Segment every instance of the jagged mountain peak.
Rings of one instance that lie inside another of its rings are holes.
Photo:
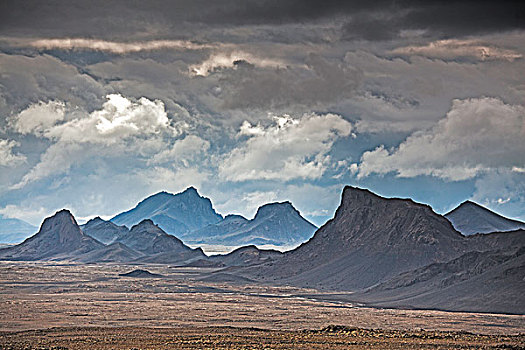
[[[178,236],[190,231],[202,228],[207,225],[216,223],[223,219],[214,209],[210,199],[205,197],[200,196],[195,187],[189,187],[184,191],[176,194],[172,194],[164,191],[160,192],[148,197],[140,202],[132,209],[117,215],[110,220],[116,224],[131,227],[144,219],[150,219],[168,233]]]
[[[150,196],[141,201],[139,204],[144,202],[153,198],[158,199],[170,199],[176,196],[194,196],[200,198],[202,198],[195,187],[191,186],[190,186],[183,191],[175,194],[170,192],[165,191],[161,191]]]
[[[99,216],[97,216],[89,220],[85,223],[85,225],[89,225],[105,222],[105,220],[104,220]]]
[[[293,207],[292,203],[288,201],[282,202],[276,202],[265,204],[258,208],[255,218],[259,218],[270,215],[288,213],[295,213],[299,214],[299,212]]]
[[[427,219],[432,218],[442,222],[440,224],[448,225],[447,220],[443,220],[441,216],[434,211],[432,207],[426,204],[416,202],[409,198],[400,198],[396,197],[390,198],[381,196],[366,189],[350,186],[345,186],[342,195],[340,205],[336,211],[335,218],[342,215],[342,212],[349,212],[360,211],[368,217],[371,210],[378,215],[392,215],[389,211],[396,210],[400,211],[408,209],[413,216]],[[373,216],[369,219],[374,219]]]
[[[151,219],[145,219],[143,220],[137,224],[132,226],[131,231],[142,229],[148,229],[154,227],[159,228],[159,230],[160,230],[159,226],[154,223]]]
[[[195,187],[191,186],[187,188],[187,189],[180,193],[185,194],[189,194],[196,195],[200,197],[200,194],[199,194],[197,189]]]
[[[58,227],[63,227],[63,230],[71,234],[78,234],[82,235],[81,231],[76,220],[72,214],[68,209],[63,209],[56,212],[53,216],[46,218],[43,222],[41,227],[40,232],[48,231]],[[73,231],[67,231],[71,229]]]
[[[406,198],[394,197],[390,198],[379,195],[367,189],[346,185],[343,190],[341,203],[353,200],[370,201],[374,201],[393,200],[406,203],[408,205],[413,205],[433,211],[433,210],[429,205],[422,203],[416,202],[410,198]]]

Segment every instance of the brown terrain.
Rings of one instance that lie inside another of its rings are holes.
[[[69,264],[37,261],[39,262],[1,262],[0,271],[0,348],[7,349],[160,349],[198,348],[261,349],[297,348],[302,349],[335,348],[525,348],[525,316],[519,315],[372,308],[339,301],[330,301],[336,294],[311,289],[253,284],[246,281],[212,282],[200,280],[214,269],[207,268],[179,268],[163,265]],[[134,277],[120,276],[136,269],[142,269],[157,275],[138,273]],[[345,327],[326,327],[333,324]]]

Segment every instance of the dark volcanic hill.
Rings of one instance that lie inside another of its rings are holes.
[[[80,227],[84,233],[92,237],[105,244],[110,244],[116,241],[120,237],[126,234],[129,230],[124,226],[119,226],[110,221],[106,221],[98,217],[95,218],[90,220],[85,224],[80,226]]]
[[[14,218],[7,218],[0,214],[0,243],[6,243],[10,244],[15,243],[19,243],[21,242],[36,232],[38,228],[22,220]]]
[[[110,220],[117,225],[124,225],[129,228],[145,219],[150,219],[161,227],[165,232],[178,236],[184,233],[202,228],[207,225],[216,223],[222,220],[222,216],[215,212],[209,199],[200,196],[194,187],[190,187],[183,192],[176,194],[172,194],[165,192],[158,193],[147,198],[142,201],[134,208],[118,215]]]
[[[36,260],[65,259],[89,252],[104,247],[103,244],[82,232],[75,219],[69,211],[64,209],[58,212],[53,216],[45,219],[38,233],[27,239],[22,243],[12,247],[0,250],[0,259],[9,260]]]
[[[425,266],[432,263],[450,260],[463,254],[469,250],[467,240],[454,229],[448,220],[434,212],[429,206],[416,203],[407,199],[391,199],[383,198],[367,190],[346,186],[343,191],[341,203],[334,217],[318,230],[310,240],[294,250],[286,253],[283,257],[271,265],[262,265],[252,269],[246,269],[247,277],[255,277],[259,279],[270,279],[298,285],[350,290],[368,287],[393,277],[402,272]]]
[[[302,217],[300,213],[296,210],[290,202],[284,202],[280,203],[271,203],[260,207],[252,220],[248,220],[241,216],[237,215],[230,215],[220,222],[206,226],[199,230],[190,233],[183,236],[184,241],[196,244],[202,244],[231,245],[235,246],[248,245],[262,245],[267,244],[271,245],[286,246],[297,245],[304,242],[310,238],[317,228],[311,223]]]
[[[145,262],[172,263],[205,258],[206,256],[201,249],[192,249],[184,244],[181,240],[163,231],[159,226],[154,224],[151,220],[147,219],[142,221],[138,224],[132,227],[130,231],[118,238],[117,242],[121,243],[132,249],[138,251],[146,256],[140,260]]]
[[[465,235],[470,235],[480,233],[500,232],[511,231],[519,229],[525,229],[525,223],[519,221],[506,218],[494,212],[471,201],[465,201],[460,205],[445,215],[445,216],[453,225],[458,231]]]
[[[160,278],[164,277],[163,275],[159,274],[152,273],[146,270],[138,269],[125,273],[123,273],[118,275],[124,277],[143,278]]]

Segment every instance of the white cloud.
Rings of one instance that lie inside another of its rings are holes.
[[[467,40],[450,39],[431,42],[426,45],[418,46],[407,46],[394,49],[389,53],[396,55],[404,55],[411,56],[415,55],[442,59],[471,58],[482,61],[493,60],[500,60],[513,61],[522,58],[522,55],[513,50],[500,48],[493,45],[484,44],[477,40]]]
[[[152,101],[144,97],[135,102],[117,94],[112,94],[107,96],[107,101],[100,110],[96,110],[87,116],[81,116],[65,123],[54,126],[44,131],[44,136],[50,139],[63,141],[78,142],[87,142],[107,144],[117,143],[128,138],[147,135],[153,135],[165,132],[176,134],[178,133],[170,124],[163,102],[159,100]]]
[[[157,40],[143,41],[121,42],[96,39],[78,38],[62,38],[60,39],[44,39],[32,40],[14,39],[10,40],[13,44],[26,45],[39,49],[61,49],[65,50],[80,49],[86,49],[100,51],[104,51],[118,54],[165,49],[194,50],[198,50],[215,48],[219,45],[211,44],[201,44],[183,40]]]
[[[477,179],[474,184],[475,190],[472,196],[472,200],[485,206],[505,216],[521,220],[525,220],[525,174],[513,172],[508,170],[498,170],[492,171]]]
[[[190,72],[195,75],[202,76],[206,76],[215,70],[221,68],[231,68],[235,66],[236,62],[240,61],[244,61],[254,65],[254,66],[261,67],[282,68],[286,67],[286,63],[283,61],[278,59],[264,58],[258,57],[246,52],[240,51],[232,51],[234,52],[227,53],[221,52],[212,54],[208,59],[198,64],[190,66]]]
[[[107,95],[107,101],[103,104],[102,108],[89,113],[76,110],[72,110],[69,117],[64,118],[65,111],[63,104],[58,103],[40,104],[31,106],[13,118],[12,129],[24,133],[31,132],[39,137],[47,139],[54,143],[41,155],[40,161],[16,184],[12,188],[20,188],[31,182],[50,176],[67,172],[72,165],[81,163],[90,157],[111,157],[115,158],[133,155],[150,157],[159,152],[163,152],[170,143],[166,141],[180,133],[178,125],[169,118],[162,101],[158,100],[153,101],[143,97],[134,101],[117,94]]]
[[[19,143],[13,140],[0,139],[0,166],[13,166],[18,165],[22,163],[26,160],[25,156],[21,154],[14,154],[12,150],[14,147],[19,145]]]
[[[12,189],[19,189],[30,183],[51,175],[67,173],[70,168],[73,164],[77,164],[84,159],[87,153],[82,153],[83,149],[81,145],[72,143],[65,144],[61,143],[52,144],[41,156],[40,160],[28,173],[24,175],[21,181],[11,186]]]
[[[162,191],[168,191],[173,193],[177,193],[182,191],[190,186],[201,187],[203,182],[207,181],[210,175],[207,171],[204,171],[196,167],[181,167],[174,169],[158,166],[139,170],[137,170],[134,175],[135,179],[140,183],[147,187],[151,193]]]
[[[195,156],[207,151],[210,147],[210,142],[194,135],[188,135],[183,139],[175,141],[172,147],[157,154],[147,163],[150,164],[155,164],[169,162],[182,162],[186,166],[188,166],[188,161],[193,160]]]
[[[52,127],[58,122],[64,120],[65,116],[65,103],[57,101],[50,101],[46,103],[42,102],[32,105],[14,117],[11,121],[16,131],[22,134],[34,133],[38,135]]]
[[[297,178],[310,179],[319,179],[330,164],[330,158],[328,154],[336,140],[350,135],[352,128],[351,123],[345,120],[340,116],[333,114],[307,114],[297,120],[287,115],[274,118],[274,122],[271,126],[253,125],[245,121],[239,130],[238,137],[247,137],[247,139],[225,157],[219,166],[219,176],[223,179],[231,181],[241,181],[262,179],[269,180],[289,180]]]
[[[389,150],[381,145],[374,150],[366,152],[362,155],[359,167],[358,177],[364,177],[374,173],[383,174],[394,172],[399,177],[413,177],[421,175],[429,175],[453,181],[469,179],[489,170],[522,167],[525,163],[525,107],[518,105],[509,105],[496,98],[474,98],[462,100],[454,100],[451,109],[444,118],[431,129],[414,133],[397,147]]]
[[[54,212],[53,210],[46,209],[40,206],[34,204],[30,206],[28,205],[16,205],[10,204],[0,209],[0,214],[8,218],[16,218],[30,223],[38,227],[41,224],[42,218],[48,216]]]

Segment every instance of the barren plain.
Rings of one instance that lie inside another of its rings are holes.
[[[264,285],[238,281],[217,283],[204,281],[214,269],[206,268],[184,268],[161,265],[75,264],[46,262],[1,262],[0,267],[0,348],[70,348],[74,349],[145,348],[285,348],[326,348],[371,347],[414,348],[459,347],[471,346],[478,347],[503,346],[513,348],[525,348],[525,315],[516,315],[448,312],[433,310],[410,310],[373,308],[334,300],[334,293],[292,287]],[[140,268],[163,276],[153,278],[124,277],[119,275]],[[343,329],[333,327],[320,331],[330,325],[343,325]]]

